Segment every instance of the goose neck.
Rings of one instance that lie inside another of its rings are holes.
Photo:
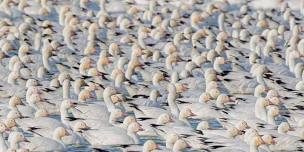
[[[275,122],[275,116],[274,116],[270,113],[268,113],[267,116],[268,123],[273,125],[277,124]]]
[[[127,135],[128,133],[128,137],[129,136],[133,139],[135,144],[139,144],[140,143],[138,135],[134,132],[130,131],[128,131]]]
[[[0,133],[0,151],[4,151],[2,152],[7,151],[7,147],[8,148],[3,137],[3,133]]]
[[[106,95],[108,96],[104,96],[104,101],[106,105],[109,112],[111,112],[115,107],[115,106],[112,101],[110,95]]]

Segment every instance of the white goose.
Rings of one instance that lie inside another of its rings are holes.
[[[7,128],[4,123],[0,123],[0,152],[6,152],[8,149],[8,147],[3,135],[7,129]]]
[[[8,141],[10,146],[9,147],[10,150],[17,150],[20,146],[21,142],[28,142],[28,141],[21,132],[12,132],[9,134]]]
[[[67,135],[69,135],[66,129],[62,127],[59,127],[55,129],[53,133],[53,139],[44,137],[36,137],[26,138],[28,139],[28,143],[20,145],[22,146],[20,147],[25,147],[25,148],[30,150],[31,151],[65,151],[66,149],[66,147],[62,141],[62,138]]]
[[[137,133],[138,131],[142,130],[142,129],[138,123],[132,123],[128,126],[127,131],[121,128],[115,127],[108,127],[97,130],[91,130],[88,128],[80,128],[84,130],[81,134],[92,146],[97,147],[107,145],[124,145],[137,144],[139,143],[139,139]]]

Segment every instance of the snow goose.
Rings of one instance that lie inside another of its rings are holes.
[[[178,117],[180,112],[178,107],[176,103],[176,88],[174,84],[169,84],[168,87],[168,95],[167,99],[170,110],[170,111],[174,116]]]
[[[21,115],[25,116],[32,117],[35,111],[35,109],[27,105],[24,105],[23,102],[22,102],[20,97],[13,95],[15,96],[12,96],[9,100],[7,111],[8,109],[15,110],[16,110],[21,113]],[[5,109],[7,108],[1,110],[3,111],[2,115],[5,115],[6,114],[6,110]]]
[[[138,123],[132,123],[128,126],[127,131],[121,128],[115,127],[110,127],[102,128],[98,130],[91,130],[87,128],[86,127],[86,131],[83,131],[81,134],[92,146],[97,147],[107,145],[124,145],[137,144],[139,143],[139,139],[137,133],[138,131],[142,130],[142,129]],[[107,137],[111,137],[112,138],[107,138]]]
[[[103,93],[104,100],[105,106],[106,104],[107,109],[109,112],[113,110],[115,107],[114,103],[112,101],[111,96],[117,93],[117,90],[116,92],[115,88],[108,86],[110,87],[106,87]]]
[[[63,123],[53,118],[47,117],[48,115],[46,111],[44,110],[39,110],[35,113],[35,117],[33,118],[29,118],[17,119],[16,122],[20,127],[21,128],[25,131],[31,132],[37,136],[51,137],[52,133],[56,128],[61,127],[66,127]]]
[[[62,138],[65,136],[69,135],[66,129],[62,127],[59,127],[55,129],[53,133],[53,138],[37,137],[35,137],[27,138],[29,142],[23,145],[20,146],[24,147],[29,150],[32,151],[65,151],[66,149],[66,147],[62,141]]]
[[[303,142],[300,137],[292,136],[288,135],[280,136],[275,135],[276,138],[271,137],[273,136],[268,135],[264,136],[263,135],[264,139],[263,137],[264,142],[267,143],[267,150],[274,151],[302,151],[304,147],[303,146]]]
[[[143,152],[150,152],[155,150],[159,148],[157,144],[152,140],[148,140],[144,143],[143,148]]]
[[[179,152],[185,150],[187,148],[191,148],[188,143],[184,140],[182,139],[178,139],[174,144],[172,150],[174,152]]]
[[[10,146],[9,146],[10,148],[9,149],[15,150],[19,148],[22,141],[23,142],[29,142],[24,136],[21,132],[12,132],[9,134],[8,141]]]
[[[279,115],[279,108],[276,106],[271,106],[268,108],[267,115],[267,121],[269,124],[276,125],[275,118],[275,117]]]
[[[1,122],[0,125],[0,151],[3,152],[7,151],[8,149],[6,142],[3,135],[4,133],[7,129],[7,128],[4,123]]]
[[[115,126],[119,126],[119,124],[117,124],[117,120],[125,115],[120,109],[113,109],[110,114],[106,113],[99,113],[99,116],[102,116],[100,117],[96,117],[96,115],[91,116],[83,112],[84,114],[82,115],[85,115],[80,117],[76,117],[80,115],[74,115],[77,123],[78,120],[80,120],[84,122],[93,129],[97,129],[105,127]]]
[[[267,121],[267,112],[266,108],[269,104],[269,100],[264,98],[260,98],[262,97],[258,98],[255,104],[255,116],[260,119],[266,121]]]

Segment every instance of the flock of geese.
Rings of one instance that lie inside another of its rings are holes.
[[[238,3],[232,3],[226,0],[217,1],[199,0],[81,0],[70,1],[45,0],[1,0],[0,5],[0,118],[0,152],[55,151],[123,151],[130,152],[171,151],[175,152],[188,151],[264,152],[273,151],[304,151],[304,51],[303,22],[304,9],[292,11],[287,1],[280,1],[280,7],[271,9],[259,9],[252,6],[250,1],[242,1]]]

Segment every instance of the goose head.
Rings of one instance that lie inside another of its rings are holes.
[[[26,87],[28,88],[32,86],[38,86],[38,81],[35,79],[28,79],[26,83]]]
[[[35,112],[35,116],[36,118],[39,117],[46,117],[50,114],[46,111],[48,110],[43,109],[39,109]]]
[[[249,127],[246,121],[243,120],[241,121],[236,124],[236,128],[241,131],[245,131],[244,130],[249,128]]]
[[[152,140],[148,140],[144,143],[143,148],[143,152],[150,152],[154,150],[158,149],[158,145]]]
[[[212,88],[209,92],[209,93],[213,99],[217,99],[217,97],[222,93],[218,90],[220,89],[215,88],[213,90]]]
[[[263,98],[258,98],[256,102],[256,104],[257,104],[261,107],[265,108],[270,105],[270,103],[269,99]]]
[[[268,91],[266,97],[267,98],[275,97],[279,97],[279,94],[277,90],[274,90],[272,89]]]
[[[173,148],[174,144],[179,138],[178,134],[173,132],[171,133],[169,133],[166,137],[166,148],[171,149]]]
[[[25,54],[29,52],[30,50],[28,45],[26,44],[22,44],[19,48],[18,53],[23,54]]]
[[[191,24],[194,25],[199,23],[199,22],[203,21],[203,18],[199,12],[193,12],[190,17]]]
[[[53,134],[53,138],[56,140],[61,141],[61,139],[65,136],[66,136],[70,135],[66,129],[62,127],[58,127],[54,130]]]
[[[58,80],[61,85],[63,84],[64,80],[69,79],[70,79],[70,75],[69,74],[65,72],[61,72],[58,76]]]
[[[82,89],[78,95],[78,99],[79,101],[83,101],[83,102],[92,97],[93,97],[93,95],[91,91],[92,90],[87,89],[83,89],[83,91]]]
[[[78,123],[77,121],[73,128],[74,131],[76,132],[80,132],[81,133],[83,131],[91,129],[90,128],[86,123],[82,121],[78,121]]]
[[[208,61],[212,62],[218,55],[218,53],[213,49],[212,49],[209,51],[208,52],[206,57]],[[218,62],[216,66],[220,66],[218,64]]]
[[[8,119],[16,119],[21,118],[21,114],[16,110],[10,110],[6,117]]]
[[[218,96],[216,100],[216,106],[219,108],[224,108],[224,104],[229,102],[233,102],[235,101],[231,100],[229,96],[225,94],[222,94],[218,95]]]
[[[165,113],[163,114],[162,114],[158,117],[157,122],[158,125],[162,125],[166,124],[170,122],[173,122],[172,118],[169,114]]]
[[[282,122],[278,127],[278,133],[283,134],[285,134],[289,131],[293,131],[294,129],[290,127],[290,125],[286,122]]]
[[[233,127],[229,128],[226,132],[226,133],[229,138],[233,138],[240,134],[240,129],[239,131],[236,127]]]
[[[128,133],[136,133],[140,131],[143,131],[143,129],[140,125],[139,123],[135,122],[134,122],[130,124],[127,129]]]
[[[159,82],[163,80],[165,80],[165,78],[163,74],[164,73],[158,72],[154,74],[152,78],[152,81],[153,85],[157,85],[155,86],[159,85]]]
[[[276,143],[272,136],[270,135],[264,135],[261,137],[265,144],[270,145],[274,145]]]
[[[208,92],[203,92],[200,96],[199,98],[199,102],[204,103],[210,101],[212,97],[211,96]]]
[[[178,139],[174,144],[172,149],[173,151],[174,152],[180,152],[187,148],[191,147],[190,146],[186,141],[182,139]]]
[[[32,94],[31,94],[28,101],[27,102],[31,104],[34,104],[41,101],[42,100],[40,94],[34,93]]]
[[[269,98],[270,103],[274,105],[279,105],[281,103],[279,98],[277,97],[273,97]]]
[[[115,87],[119,88],[119,86],[120,88],[122,84],[125,80],[125,78],[126,78],[124,73],[122,72],[118,72],[120,73],[117,73],[114,80],[115,80],[114,83],[115,83]]]
[[[73,83],[74,92],[77,94],[79,94],[81,87],[86,84],[84,80],[80,78],[77,78]]]
[[[216,37],[216,40],[219,41],[223,41],[227,39],[228,38],[228,34],[225,32],[224,31],[220,32]]]
[[[105,87],[104,93],[103,91],[104,97],[109,97],[117,93],[118,92],[114,89],[116,88],[111,87],[107,87],[106,89]]]
[[[124,129],[128,129],[126,128],[132,123],[136,122],[136,120],[134,116],[127,116],[126,118],[125,116],[122,126]]]
[[[183,120],[193,116],[196,116],[191,110],[190,108],[185,108],[181,110],[179,115],[179,119]]]
[[[205,80],[207,84],[212,81],[216,81],[217,79],[217,75],[216,74],[210,73],[211,74],[206,74],[205,76]]]
[[[90,68],[92,63],[93,63],[92,59],[89,57],[84,57],[80,60],[80,64],[84,66],[83,67],[87,69],[88,68]]]
[[[8,140],[10,144],[10,148],[15,149],[17,149],[18,148],[18,144],[21,142],[28,142],[28,141],[21,132],[13,132],[11,133],[10,134]]]
[[[210,129],[210,126],[208,122],[206,121],[202,121],[197,125],[196,130],[200,130],[201,131]]]
[[[188,84],[184,83],[175,83],[176,91],[177,93],[181,93],[186,91],[190,88],[188,88]]]
[[[123,110],[117,109],[113,109],[111,112],[109,120],[110,123],[113,124],[115,123],[117,119],[123,117],[125,114],[121,111]]]
[[[111,43],[109,47],[109,51],[108,49],[109,54],[111,54],[113,56],[117,55],[119,53],[120,49],[121,48],[117,45],[119,44],[113,43]]]
[[[132,45],[131,51],[132,49],[131,58],[135,58],[141,56],[143,52],[143,51],[139,45],[140,44],[134,43],[136,44]]]
[[[8,130],[8,129],[5,124],[5,123],[0,122],[0,134],[1,134]]]
[[[121,103],[126,101],[124,95],[122,94],[114,94],[116,95],[112,95],[111,98],[111,99],[114,104]]]
[[[23,104],[20,97],[19,97],[15,95],[11,97],[9,101],[9,106],[10,108],[14,108],[18,105],[23,105]]]
[[[10,58],[9,63],[9,70],[13,70],[14,64],[18,62],[20,62],[20,58],[18,56],[14,56]]]
[[[76,105],[76,103],[70,100],[63,100],[60,106],[60,109],[69,110],[67,109],[74,108]]]
[[[166,54],[172,54],[177,51],[177,47],[171,42],[167,43],[164,47],[164,50]]]
[[[255,87],[254,94],[255,97],[261,97],[264,92],[265,94],[267,90],[268,90],[265,86],[260,84],[261,85],[258,85]]]

